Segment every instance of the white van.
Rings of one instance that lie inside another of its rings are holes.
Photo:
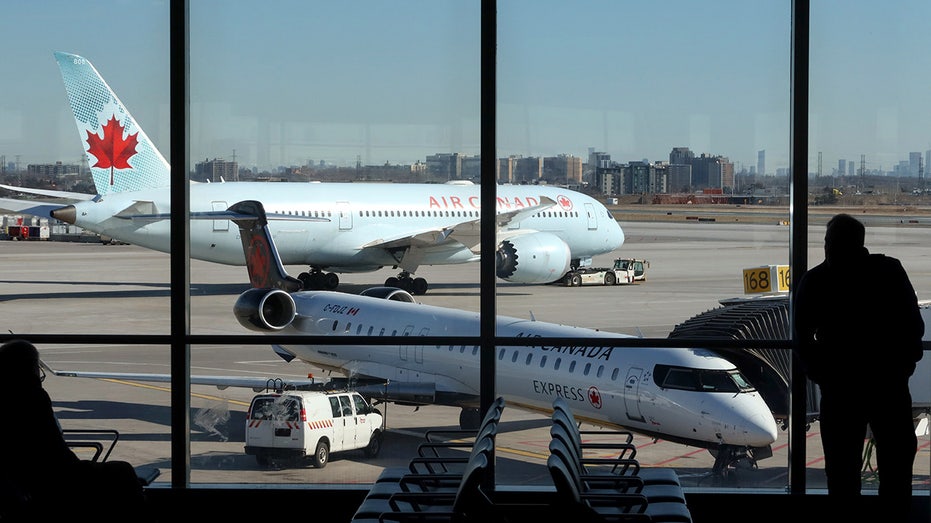
[[[366,457],[376,457],[380,449],[383,417],[381,413],[356,392],[287,391],[282,393],[263,393],[253,398],[247,415],[245,433],[245,454],[254,455],[259,466],[268,466],[272,460],[293,461],[309,457],[316,468],[326,467],[330,453],[362,448]]]

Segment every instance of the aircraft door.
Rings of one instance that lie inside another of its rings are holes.
[[[343,231],[352,229],[352,214],[349,203],[348,201],[336,201],[339,223],[339,230]]]
[[[626,412],[628,419],[642,422],[645,421],[640,409],[639,388],[642,379],[643,369],[635,367],[631,367],[628,371],[624,387],[624,397]]]
[[[403,362],[408,362],[412,355],[413,359],[413,362],[417,364],[423,364],[423,345],[413,345],[403,344],[399,346],[399,359]],[[415,327],[412,325],[407,325],[402,332],[402,336],[410,336]],[[420,336],[424,336],[430,330],[427,328],[421,330]]]
[[[215,232],[225,232],[229,230],[230,220],[226,219],[220,220],[212,220],[212,230]],[[229,206],[226,201],[214,201],[211,203],[213,211],[226,211]]]
[[[588,222],[588,230],[594,230],[598,228],[596,213],[593,204],[589,203],[585,203],[584,205],[587,216]]]

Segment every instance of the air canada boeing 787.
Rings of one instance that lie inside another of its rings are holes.
[[[444,184],[223,182],[190,184],[190,257],[230,265],[244,265],[238,229],[229,220],[235,217],[226,210],[231,203],[248,199],[263,202],[283,264],[309,267],[298,276],[305,289],[336,289],[340,273],[375,271],[384,267],[398,268],[400,273],[384,282],[420,295],[426,292],[429,283],[413,274],[420,266],[474,262],[480,258],[480,186],[466,182]],[[57,219],[121,241],[164,252],[170,252],[170,166],[87,58],[71,54],[55,52],[94,181],[97,195],[0,185],[7,190],[68,199],[68,204],[37,203],[33,200],[0,199],[0,207],[16,212]],[[625,234],[605,206],[585,194],[555,186],[502,185],[496,186],[496,275],[503,280],[522,283],[550,283],[562,278],[571,267],[590,264],[593,256],[613,251],[623,244]]]

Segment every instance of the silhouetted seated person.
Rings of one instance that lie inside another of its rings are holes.
[[[18,340],[0,345],[0,381],[6,389],[5,401],[7,417],[0,432],[0,489],[4,489],[0,497],[0,520],[5,522],[20,519],[32,521],[58,519],[63,520],[90,517],[95,521],[155,521],[146,509],[143,487],[132,464],[117,460],[100,462],[80,459],[66,443],[53,409],[51,399],[42,386],[44,374],[39,364],[37,349],[29,342]]]

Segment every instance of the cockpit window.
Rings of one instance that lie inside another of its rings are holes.
[[[665,365],[657,365],[654,369],[654,379],[657,385],[663,388],[709,392],[723,392],[732,393],[752,391],[754,387],[746,380],[738,370],[716,370],[698,369],[683,367],[676,367]]]

